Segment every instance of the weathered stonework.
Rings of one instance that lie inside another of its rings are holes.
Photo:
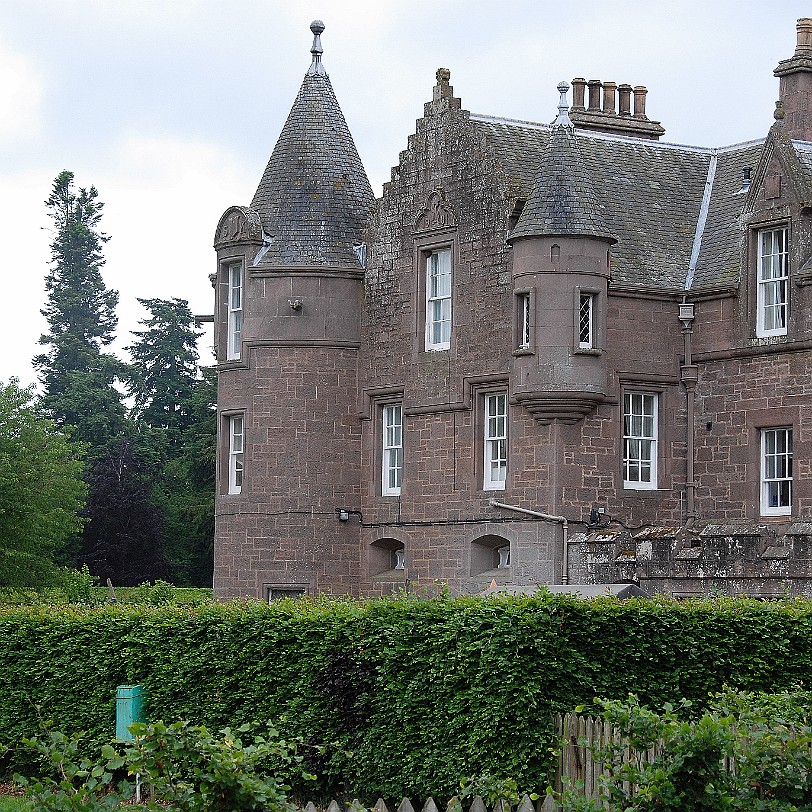
[[[797,55],[779,66],[793,130],[779,119],[762,140],[714,150],[658,143],[659,124],[645,118],[645,88],[636,88],[636,114],[629,112],[631,86],[618,87],[622,114],[614,109],[614,83],[604,84],[604,108],[584,109],[584,86],[571,121],[564,102],[553,126],[490,118],[467,113],[441,68],[433,92],[376,204],[320,60],[320,44],[251,207],[231,207],[220,220],[215,239],[220,428],[215,577],[217,595],[271,597],[303,591],[378,595],[405,590],[480,592],[492,582],[507,586],[634,581],[644,589],[684,596],[712,593],[811,594],[812,462],[812,132],[804,136],[812,87],[807,21],[800,21]],[[785,330],[758,330],[760,238],[769,229],[786,235]],[[764,509],[763,432],[791,428],[794,465],[781,513]],[[655,408],[651,481],[631,467],[624,482],[624,457],[638,435],[623,410],[634,401]],[[228,425],[234,415],[245,417],[244,474],[240,493],[230,492]],[[240,357],[229,357],[228,339],[234,328],[232,269],[243,267]],[[430,327],[450,309],[448,341],[429,340]],[[436,254],[450,267],[449,299],[436,277]],[[504,434],[485,409],[504,395]],[[402,462],[402,479],[384,489],[384,465]],[[498,447],[504,451],[505,481],[491,477]],[[398,430],[387,434],[383,415],[397,409]]]

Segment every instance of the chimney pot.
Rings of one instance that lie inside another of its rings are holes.
[[[812,18],[802,18],[797,21],[796,27],[797,31],[797,42],[795,56],[808,55],[812,52]]]
[[[603,85],[603,114],[616,115],[616,94],[617,84],[613,82],[605,82]]]
[[[631,101],[632,87],[628,84],[622,84],[618,86],[619,106],[619,115],[624,116],[631,116]]]
[[[588,93],[589,105],[588,110],[591,112],[600,112],[600,104],[601,82],[599,79],[588,80]]]
[[[584,106],[586,82],[585,78],[574,78],[572,81],[573,99],[572,104],[572,110],[583,110]]]
[[[645,86],[635,86],[633,90],[634,94],[634,117],[639,118],[646,119],[646,98],[647,90]]]

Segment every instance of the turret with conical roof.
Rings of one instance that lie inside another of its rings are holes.
[[[263,266],[296,265],[345,265],[361,267],[354,248],[362,243],[364,231],[374,200],[374,195],[322,61],[321,35],[325,25],[318,20],[310,24],[313,34],[312,61],[251,203],[251,208],[258,213],[264,231],[271,243],[259,263]]]
[[[610,266],[610,247],[617,241],[605,221],[602,202],[593,184],[578,144],[574,126],[569,118],[566,97],[568,85],[562,82],[558,87],[560,93],[559,114],[552,128],[530,195],[508,240],[513,248],[513,275],[517,306],[517,334],[521,337],[514,355],[514,396],[540,421],[578,422],[606,398],[607,372],[602,358],[605,336],[605,316]]]
[[[323,22],[313,21],[312,61],[249,207],[232,206],[222,217],[214,237],[219,266],[215,277],[218,372],[218,490],[216,504],[215,555],[218,562],[214,588],[219,597],[249,595],[265,599],[288,594],[350,591],[358,586],[359,547],[357,523],[338,522],[336,508],[358,511],[361,452],[357,402],[358,355],[367,222],[374,205],[373,193],[321,59]]]

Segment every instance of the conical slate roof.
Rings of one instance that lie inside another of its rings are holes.
[[[566,96],[567,84],[558,86],[562,96],[558,117],[553,127],[530,195],[509,240],[526,237],[567,235],[596,237],[617,241],[604,221],[603,209],[579,149],[574,127],[567,114]]]
[[[361,267],[354,247],[360,246],[370,212],[375,202],[373,192],[327,74],[321,63],[320,33],[325,29],[323,23],[316,21],[310,26],[314,36],[313,59],[250,206],[259,214],[264,233],[272,239],[259,265],[324,265],[348,267]]]

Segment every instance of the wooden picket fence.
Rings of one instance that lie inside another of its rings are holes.
[[[535,801],[525,795],[513,811],[509,805],[499,801],[490,809],[479,795],[468,805],[462,806],[457,798],[451,798],[444,812],[553,812],[560,809],[560,804],[557,800],[565,787],[573,788],[582,786],[585,797],[598,799],[598,780],[604,765],[593,757],[592,749],[606,747],[610,742],[622,744],[620,736],[605,720],[568,713],[556,716],[556,722],[562,747],[557,766],[551,782],[552,793]],[[390,809],[381,798],[370,808],[356,800],[343,806],[334,800],[327,806],[325,812],[363,812],[367,809],[377,812],[418,812],[409,799],[404,797],[396,808]],[[649,763],[659,754],[656,746],[648,751],[639,753],[626,746],[624,756],[627,761],[634,759],[637,764]],[[441,812],[431,796],[420,808],[419,812]],[[298,808],[303,812],[322,812],[312,802]]]

